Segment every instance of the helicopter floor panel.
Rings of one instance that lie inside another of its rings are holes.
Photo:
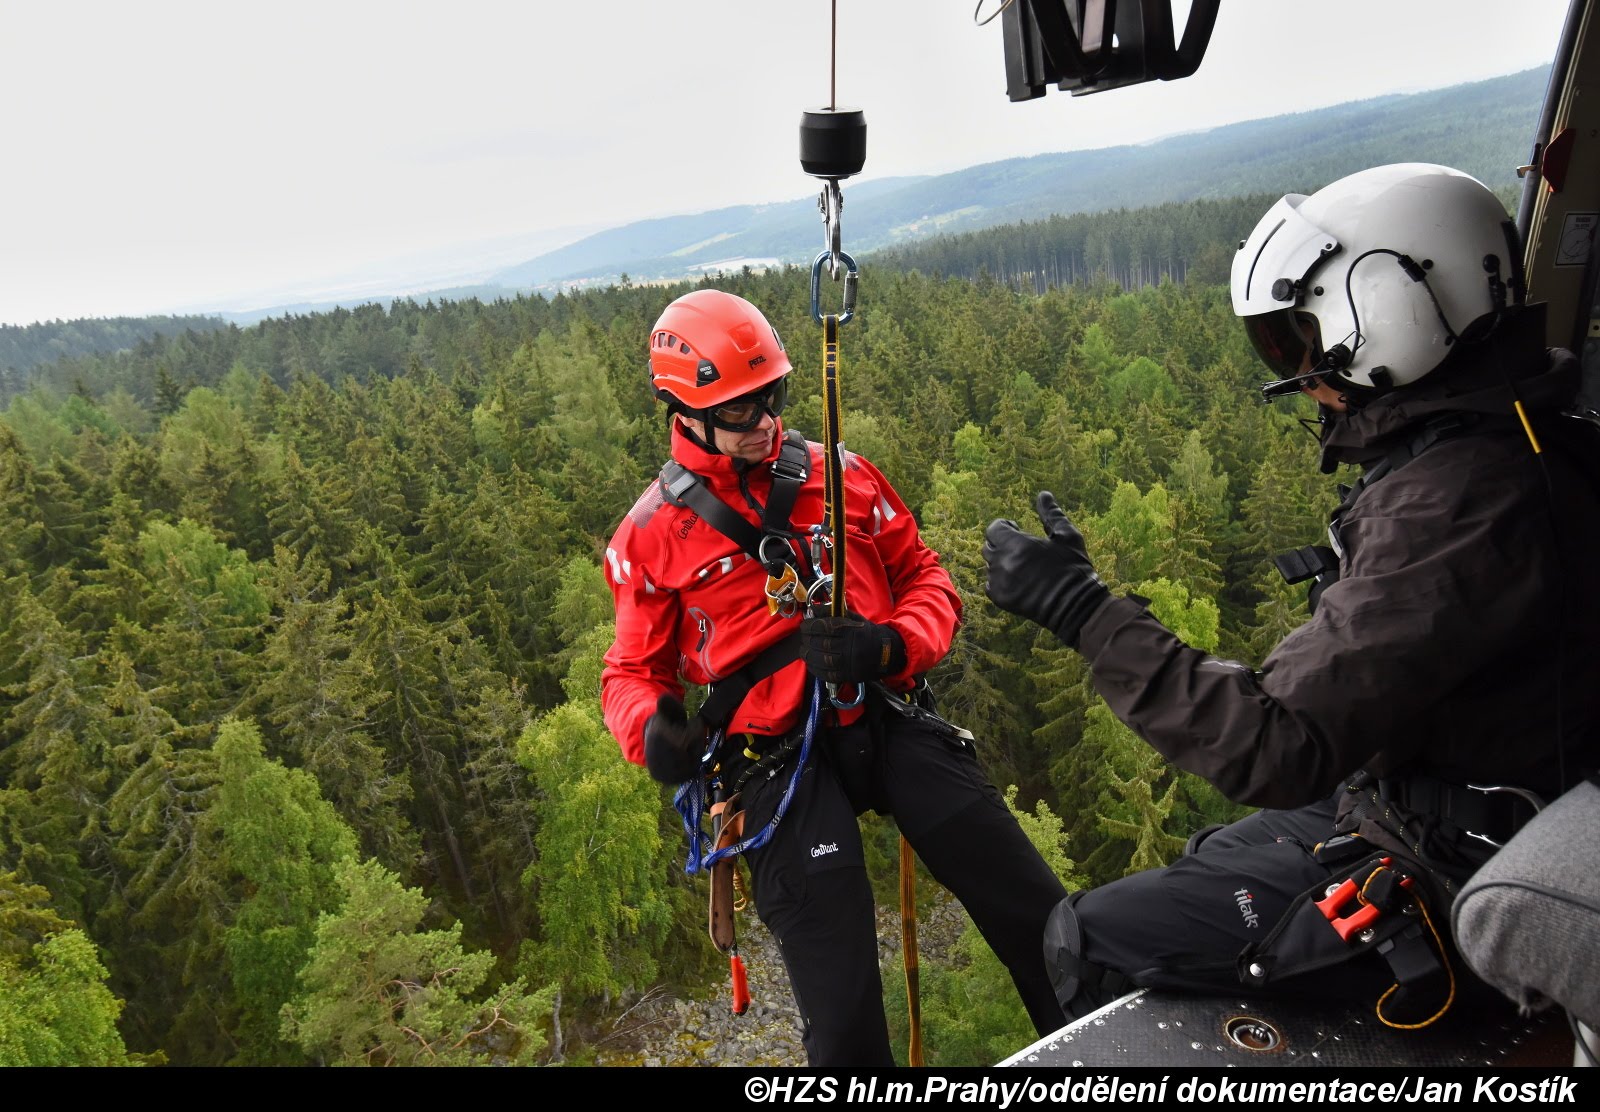
[[[1370,1007],[1331,1004],[1319,1006],[1300,1000],[1197,996],[1142,990],[1130,994],[1038,1041],[998,1065],[1033,1067],[1167,1067],[1310,1066],[1314,1067],[1571,1066],[1574,1044],[1563,1013],[1555,1008],[1531,1017],[1520,1017],[1508,1011],[1488,1017],[1459,1006],[1436,1024],[1418,1031],[1390,1029],[1378,1020]]]

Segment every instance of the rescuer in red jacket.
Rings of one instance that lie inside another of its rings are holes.
[[[787,791],[790,800],[766,843],[745,852],[758,912],[780,946],[804,1025],[803,1039],[811,1065],[893,1065],[883,1007],[873,900],[856,817],[870,809],[892,818],[933,875],[957,896],[1009,971],[1035,1027],[1043,1035],[1064,1024],[1037,944],[1047,915],[1066,894],[980,767],[969,735],[933,714],[919,678],[949,652],[962,602],[937,555],[922,542],[914,517],[879,470],[859,456],[843,452],[850,617],[807,616],[806,598],[820,599],[833,565],[831,548],[812,528],[824,521],[822,448],[782,429],[790,364],[777,333],[753,304],[723,291],[701,289],[672,301],[651,331],[651,384],[672,415],[671,461],[621,522],[605,554],[617,625],[602,677],[603,716],[626,756],[664,783],[681,783],[714,767],[742,804],[746,836],[767,828]],[[809,750],[803,744],[814,676],[830,686]],[[685,683],[710,688],[701,713],[690,719],[683,702]],[[716,728],[724,729],[720,746],[703,765],[702,757]],[[794,764],[803,751],[810,755],[796,780]],[[865,689],[860,706],[838,707]]]

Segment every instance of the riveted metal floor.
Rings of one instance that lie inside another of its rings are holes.
[[[1378,1021],[1369,1007],[1320,1006],[1300,1000],[1189,996],[1148,990],[1132,993],[1067,1026],[998,1064],[1002,1066],[1065,1067],[1171,1067],[1308,1066],[1312,1067],[1571,1066],[1574,1044],[1563,1014],[1556,1008],[1530,1018],[1517,1017],[1509,1008],[1489,1013],[1459,1005],[1434,1025],[1418,1031],[1395,1030]]]

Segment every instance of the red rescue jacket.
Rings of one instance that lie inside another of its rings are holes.
[[[604,659],[601,696],[604,719],[628,760],[643,764],[643,728],[663,691],[682,697],[685,683],[708,686],[732,674],[767,647],[795,631],[802,614],[786,618],[768,612],[763,566],[688,508],[666,502],[657,479],[650,484],[616,530],[606,552],[608,580],[616,603],[616,637]],[[904,691],[948,653],[961,616],[961,600],[938,556],[922,542],[914,517],[882,474],[867,460],[846,452],[844,474],[847,536],[846,603],[850,612],[897,629],[906,646],[905,671],[885,678],[887,685]],[[671,452],[678,463],[701,476],[710,491],[757,527],[773,486],[770,466],[782,444],[781,424],[766,462],[748,466],[698,447],[674,421]],[[803,661],[796,661],[755,685],[727,723],[728,730],[778,736],[800,720],[809,688]],[[789,517],[799,535],[824,518],[822,446],[808,442],[813,466]]]

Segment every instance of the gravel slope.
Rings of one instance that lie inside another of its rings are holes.
[[[741,956],[746,968],[751,1004],[743,1016],[731,1014],[731,980],[725,970],[716,991],[699,1000],[659,995],[637,1006],[618,1026],[623,1033],[609,1040],[596,1060],[597,1065],[666,1067],[719,1066],[804,1067],[807,1063],[800,1036],[800,1022],[777,945],[752,909],[738,914],[737,926]],[[958,904],[946,895],[931,913],[925,913],[917,922],[919,964],[924,966],[944,958],[965,925],[967,917]],[[879,906],[877,918],[881,968],[885,986],[904,986],[899,908]]]

